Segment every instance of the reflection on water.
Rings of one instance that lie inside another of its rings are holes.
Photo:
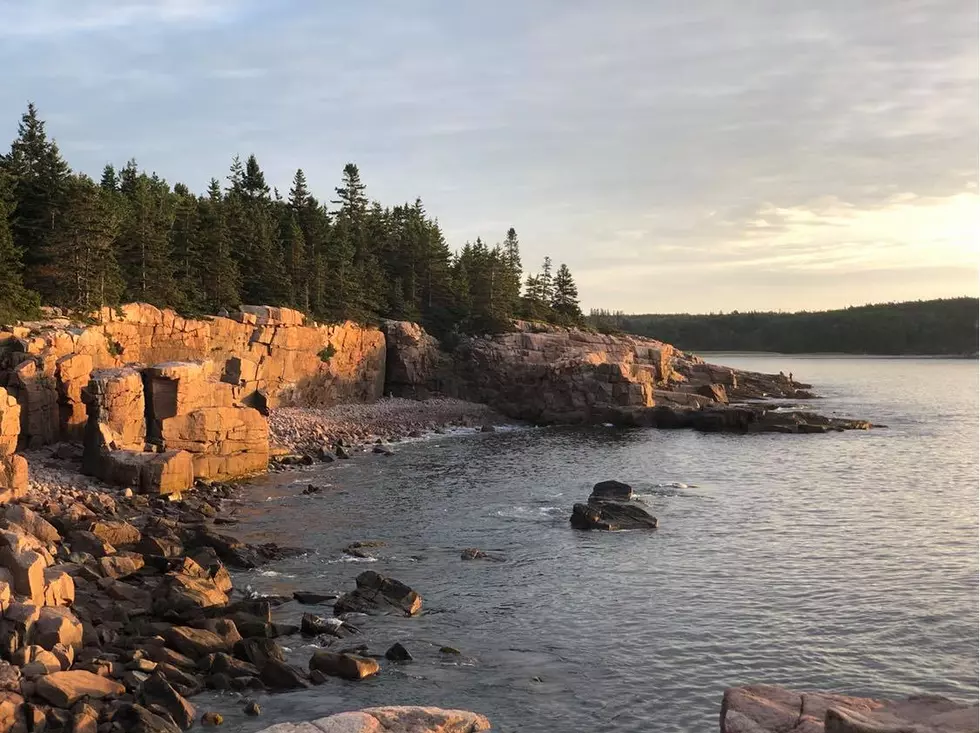
[[[690,731],[715,729],[722,690],[729,685],[757,681],[878,695],[937,693],[971,700],[977,697],[977,363],[968,361],[730,356],[726,361],[742,368],[791,372],[826,396],[813,405],[822,412],[866,418],[890,426],[887,430],[814,436],[700,435],[692,432],[540,429],[445,438],[403,447],[391,458],[370,455],[258,482],[238,511],[243,538],[305,546],[310,553],[237,578],[237,583],[272,593],[348,590],[359,572],[369,568],[405,580],[423,595],[426,609],[421,617],[373,619],[365,624],[363,639],[376,654],[401,640],[417,659],[408,665],[386,665],[378,678],[357,683],[333,682],[310,691],[262,698],[263,716],[259,721],[230,716],[237,730],[256,730],[279,720],[306,718],[373,704],[422,703],[484,711],[501,731],[620,730]],[[607,477],[627,481],[653,505],[662,527],[655,532],[578,533],[568,527],[570,507],[587,496],[592,484]],[[368,551],[375,562],[344,561],[343,547],[357,540],[383,540],[385,545]],[[505,563],[462,561],[458,552],[468,546],[505,554]],[[308,640],[286,639],[295,660],[303,665],[312,653]],[[279,615],[294,622],[305,608],[289,603]],[[300,495],[309,482],[325,487],[315,495]],[[444,644],[461,650],[459,657],[439,653]]]

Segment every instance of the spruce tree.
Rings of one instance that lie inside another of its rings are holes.
[[[15,320],[36,316],[40,304],[38,295],[24,286],[22,274],[23,267],[21,253],[14,243],[8,217],[13,207],[7,203],[9,194],[0,175],[0,323],[8,323]]]
[[[582,321],[582,315],[579,304],[577,288],[567,265],[562,262],[555,276],[553,294],[551,306],[559,321],[567,325],[579,325]]]
[[[109,194],[84,175],[70,177],[66,194],[65,211],[60,225],[55,231],[51,243],[54,265],[50,271],[50,278],[57,288],[56,295],[50,297],[49,303],[88,313],[106,305],[118,304],[123,293],[124,285],[115,252],[115,243],[119,230],[119,220]]]
[[[171,306],[179,308],[184,305],[176,275],[178,267],[171,250],[170,233],[174,221],[173,202],[167,182],[142,172],[133,179],[131,166],[123,171],[121,188],[123,203],[123,217],[117,248],[126,284],[126,298],[135,301],[147,302],[160,307]]]
[[[199,214],[199,202],[186,185],[177,182],[173,189],[173,221],[169,234],[169,247],[174,266],[174,275],[176,286],[180,293],[181,305],[190,312],[200,313],[208,309],[204,295],[199,266],[201,261],[200,244],[198,238],[200,230],[197,219]]]
[[[10,152],[2,161],[2,167],[10,182],[13,211],[9,219],[14,245],[22,254],[24,266],[24,282],[30,288],[39,292],[43,300],[49,300],[57,295],[56,285],[49,276],[49,267],[52,263],[51,240],[59,225],[59,218],[63,212],[70,169],[62,157],[55,142],[47,138],[44,121],[40,119],[33,103],[29,103],[27,111],[22,115],[17,138],[12,142]]]
[[[212,177],[207,196],[198,201],[195,238],[200,259],[197,265],[202,283],[205,305],[209,311],[215,313],[222,309],[232,309],[241,304],[240,289],[240,277],[236,262],[232,256],[232,239],[226,220],[225,207],[219,182]]]

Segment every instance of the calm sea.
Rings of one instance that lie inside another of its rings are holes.
[[[416,658],[411,664],[384,664],[380,677],[356,683],[333,681],[310,691],[258,697],[265,714],[255,721],[236,716],[232,697],[199,701],[226,710],[233,729],[251,731],[284,720],[301,720],[374,704],[427,704],[483,711],[500,731],[714,731],[724,688],[755,681],[879,696],[937,693],[972,701],[978,693],[978,364],[968,360],[712,355],[710,360],[752,370],[792,373],[824,396],[811,405],[821,412],[870,419],[888,429],[817,436],[763,435],[703,435],[692,432],[544,429],[450,436],[396,446],[396,456],[357,455],[353,460],[273,477],[254,485],[239,511],[241,536],[252,541],[275,540],[312,549],[309,555],[236,577],[236,585],[270,593],[351,589],[355,575],[369,568],[405,581],[424,596],[425,613],[417,618],[372,618],[349,643],[365,643],[373,654],[400,640]],[[622,479],[646,496],[661,524],[656,532],[582,533],[569,529],[569,509],[603,479]],[[341,548],[355,540],[384,540],[374,562],[345,560]],[[464,562],[458,552],[469,546],[503,554],[506,563]],[[313,650],[299,636],[281,640],[304,666]],[[292,602],[279,610],[280,619],[297,621],[304,608]],[[310,482],[326,487],[314,497],[299,493]]]

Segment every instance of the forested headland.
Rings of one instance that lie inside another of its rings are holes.
[[[577,290],[569,269],[546,258],[538,271],[525,278],[516,231],[512,228],[493,246],[479,239],[452,251],[436,219],[425,210],[421,200],[389,206],[370,200],[356,164],[347,164],[330,200],[316,199],[301,168],[297,169],[286,194],[270,186],[255,156],[233,158],[228,173],[212,179],[203,195],[140,169],[134,159],[120,166],[108,162],[99,181],[71,170],[32,103],[23,115],[9,151],[0,157],[0,322],[33,317],[42,303],[82,313],[132,300],[171,307],[184,314],[214,313],[246,303],[295,307],[324,322],[352,319],[368,323],[384,317],[419,321],[437,335],[507,331],[512,318],[524,318],[571,325],[581,322]]]
[[[594,310],[587,319],[590,325],[605,330],[616,330],[651,337],[671,343],[682,349],[698,351],[748,351],[790,353],[836,353],[890,355],[975,355],[978,350],[978,298],[958,298],[876,304],[829,311],[788,313],[756,312],[702,315],[664,314],[629,315]]]

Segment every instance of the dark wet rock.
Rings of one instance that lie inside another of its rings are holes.
[[[238,659],[227,654],[219,652],[213,655],[208,672],[212,674],[227,674],[230,678],[249,677],[255,677],[259,675],[259,669],[254,665],[248,662]]]
[[[365,571],[356,577],[356,589],[339,597],[334,606],[334,613],[356,612],[372,614],[398,612],[409,616],[417,614],[422,609],[422,597],[408,586],[396,580],[372,571]]]
[[[394,455],[393,451],[381,445],[376,445],[372,450],[373,453],[386,456],[390,456]]]
[[[617,530],[640,529],[655,529],[658,523],[656,517],[652,516],[639,502],[591,501],[587,504],[578,503],[574,505],[570,521],[572,528],[583,530]]]
[[[614,480],[606,480],[595,484],[590,497],[590,501],[593,499],[620,501],[630,501],[633,497],[632,487],[628,484]]]
[[[119,725],[120,729],[129,733],[180,733],[181,729],[171,720],[157,714],[138,704],[123,704],[116,711],[112,718],[112,722]]]
[[[250,663],[261,670],[270,661],[285,662],[285,655],[280,645],[270,639],[249,638],[237,642],[234,647],[234,653],[236,657]]]
[[[347,449],[342,445],[338,444],[335,449],[335,454],[337,458],[342,459],[350,459],[351,456]]]
[[[329,619],[310,613],[304,613],[301,620],[300,629],[302,634],[310,636],[317,636],[323,634],[337,635],[336,630],[344,623],[338,619]]]
[[[305,605],[318,605],[333,600],[337,598],[337,594],[309,592],[303,591],[297,591],[293,593],[293,598],[298,602]]]
[[[400,643],[396,641],[385,653],[386,658],[391,661],[403,662],[413,660],[413,657],[407,649]]]
[[[485,433],[490,433],[495,432],[496,429],[494,425],[490,424],[485,424],[480,427],[480,432]]]
[[[155,672],[143,683],[140,689],[140,695],[144,704],[148,706],[155,704],[164,708],[181,729],[187,729],[192,726],[195,718],[195,707],[174,689],[162,673]]]
[[[337,653],[326,650],[316,650],[309,662],[310,670],[316,670],[328,675],[350,680],[357,680],[377,674],[381,668],[374,659],[347,653]]]
[[[301,670],[280,660],[274,659],[269,659],[262,669],[260,680],[272,690],[283,690],[300,689],[309,687],[309,681]]]
[[[245,715],[253,717],[258,717],[261,713],[261,708],[257,702],[253,701],[247,701],[243,711]]]
[[[301,492],[305,495],[309,495],[321,492],[321,487],[310,484]]]
[[[181,653],[193,658],[199,659],[216,652],[229,652],[241,638],[233,622],[221,620],[216,623],[212,622],[212,628],[196,628],[181,626],[175,626],[171,628],[164,634],[167,644]]]
[[[462,654],[460,650],[450,646],[443,646],[438,650],[443,654],[456,656],[460,656]]]

